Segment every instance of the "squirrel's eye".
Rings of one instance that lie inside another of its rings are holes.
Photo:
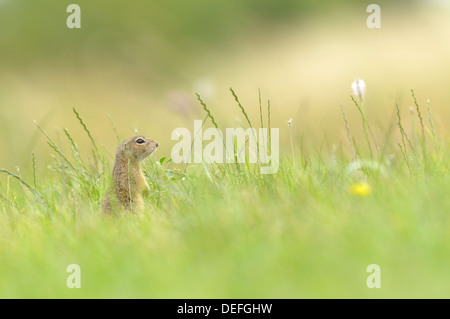
[[[136,143],[139,144],[143,144],[146,142],[142,139],[138,139],[134,142]]]

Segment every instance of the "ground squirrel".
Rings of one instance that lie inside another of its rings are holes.
[[[127,210],[131,211],[142,210],[144,207],[143,195],[146,196],[149,194],[150,188],[143,174],[140,162],[154,152],[160,144],[156,141],[145,136],[135,136],[121,143],[117,150],[113,174],[113,183],[104,200],[102,206],[102,211],[107,214]]]

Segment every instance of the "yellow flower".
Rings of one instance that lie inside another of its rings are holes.
[[[357,183],[351,186],[350,187],[350,191],[351,195],[356,196],[366,197],[370,195],[372,191],[372,190],[371,186],[368,183],[364,182],[360,182],[362,183]]]

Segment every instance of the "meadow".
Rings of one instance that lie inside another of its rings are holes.
[[[285,143],[291,146],[281,152],[279,169],[276,174],[260,175],[259,163],[174,165],[169,158],[157,152],[144,162],[145,175],[152,190],[143,213],[105,216],[100,213],[100,203],[110,184],[114,155],[105,148],[90,124],[96,120],[73,109],[73,122],[79,124],[90,144],[88,151],[79,149],[76,138],[64,128],[56,138],[36,122],[35,128],[47,142],[53,163],[39,168],[40,158],[33,154],[25,166],[15,170],[1,169],[0,174],[5,178],[0,186],[0,298],[319,298],[449,298],[450,191],[448,152],[448,139],[435,124],[432,105],[418,103],[413,90],[409,96],[413,108],[409,111],[392,104],[393,117],[380,134],[366,115],[362,101],[353,95],[340,110],[346,138],[338,144],[325,135],[315,146],[303,146],[303,138],[291,134]],[[246,123],[255,127],[270,127],[270,110],[264,103],[259,105],[259,117],[247,117],[248,108],[235,106]],[[69,289],[66,284],[69,264],[79,264],[81,271],[81,288]],[[368,288],[366,282],[369,264],[378,264],[381,270],[381,288]],[[204,127],[212,127],[214,112],[203,102]],[[124,137],[118,135],[111,117],[111,127],[116,133],[117,145]],[[289,131],[295,120],[279,130]],[[220,117],[215,119],[221,127]]]

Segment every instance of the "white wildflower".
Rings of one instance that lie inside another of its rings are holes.
[[[365,82],[361,79],[359,79],[357,78],[352,84],[351,86],[353,91],[353,94],[357,96],[361,102],[362,101],[363,101],[365,93],[366,87],[366,86]]]

